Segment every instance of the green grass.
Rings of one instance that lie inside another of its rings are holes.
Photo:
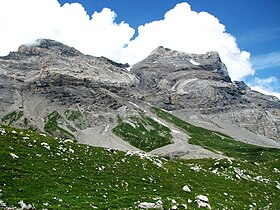
[[[82,117],[82,115],[80,111],[74,110],[66,110],[64,113],[66,117],[67,120],[74,121]]]
[[[28,119],[24,116],[24,112],[22,111],[16,110],[18,111],[14,111],[2,117],[1,120],[2,124],[4,124],[6,125],[20,127],[25,129],[29,129],[35,131],[37,130],[38,131],[39,129],[31,123],[29,119]]]
[[[272,159],[280,159],[280,150],[272,148],[266,148],[244,143],[236,140],[228,136],[218,132],[209,130],[204,128],[193,125],[182,120],[167,112],[155,107],[151,108],[151,110],[154,113],[159,117],[168,122],[172,123],[187,132],[191,137],[189,141],[192,144],[198,145],[215,152],[220,152],[227,156],[241,159],[245,159],[252,162],[257,161],[270,161],[272,157]]]
[[[198,209],[198,205],[194,201],[196,196],[201,194],[207,196],[213,209],[250,209],[250,205],[256,205],[255,209],[263,209],[268,206],[272,209],[279,209],[280,203],[280,190],[276,188],[276,181],[279,181],[279,174],[275,168],[280,170],[279,160],[272,157],[270,162],[253,163],[239,160],[213,160],[209,159],[197,160],[166,160],[154,157],[140,157],[136,155],[131,156],[119,151],[109,152],[105,149],[76,144],[57,138],[52,138],[43,134],[13,128],[6,126],[0,126],[0,200],[6,202],[8,206],[16,206],[21,199],[26,203],[33,203],[37,209],[91,209],[93,205],[100,209],[134,209],[138,202],[154,202],[159,199],[163,201],[163,209],[171,209],[172,198],[176,200],[178,204],[187,204],[189,209]],[[244,178],[237,178],[234,169],[239,167],[243,172]],[[258,181],[254,178],[260,176],[267,178],[267,182]],[[181,189],[187,184],[191,189],[190,193],[185,192]],[[13,153],[19,157],[14,159],[10,154]],[[162,161],[162,166],[158,165]],[[188,203],[189,198],[192,202]]]
[[[119,117],[118,120],[118,125],[112,130],[115,134],[131,144],[132,145],[144,151],[150,151],[157,148],[170,144],[172,139],[171,130],[165,126],[159,123],[145,115],[141,114],[140,116],[136,116],[132,117],[126,121]]]
[[[2,123],[9,125],[10,125],[17,121],[24,115],[23,111],[14,111],[2,117],[1,122],[2,120]]]
[[[68,121],[68,124],[71,123],[73,124],[73,126],[81,130],[88,128],[91,126],[87,119],[87,113],[85,112],[83,113],[79,110],[66,110],[64,113],[65,117]],[[72,129],[73,127],[69,129],[73,131],[73,132],[77,132]]]
[[[75,139],[75,137],[73,134],[66,130],[60,127],[59,128],[58,121],[63,118],[61,116],[57,111],[54,111],[48,115],[45,120],[44,130],[49,134],[53,136],[58,136],[68,138]],[[75,131],[74,128],[70,127],[70,125],[67,126],[71,128],[70,130]]]

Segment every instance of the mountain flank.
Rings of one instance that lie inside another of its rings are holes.
[[[40,131],[52,136],[74,139],[80,143],[123,150],[140,150],[157,154],[187,157],[213,157],[219,155],[196,146],[189,144],[190,134],[181,130],[174,124],[158,118],[155,113],[150,111],[154,106],[169,112],[183,120],[204,128],[223,133],[243,142],[270,147],[279,147],[280,103],[276,97],[264,95],[252,90],[243,82],[231,81],[226,67],[221,60],[217,52],[209,52],[205,54],[191,54],[172,50],[162,47],[158,47],[145,59],[131,66],[118,63],[104,57],[96,57],[85,55],[73,48],[53,40],[41,39],[32,45],[21,45],[17,52],[12,52],[8,55],[0,58],[0,117],[3,124]]]
[[[231,80],[226,67],[221,60],[217,52],[209,52],[205,54],[190,54],[162,47],[158,47],[145,59],[131,66],[113,61],[107,58],[85,55],[73,48],[53,40],[41,39],[30,45],[23,45],[15,52],[0,58],[0,209],[10,210],[23,209],[252,209],[278,209],[280,192],[280,148],[279,128],[280,118],[280,102],[278,98],[253,91],[243,82]]]

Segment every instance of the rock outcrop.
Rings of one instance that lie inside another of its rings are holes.
[[[273,96],[267,96],[252,90],[243,82],[236,81],[232,82],[228,74],[226,67],[222,62],[217,52],[209,52],[202,55],[185,53],[171,50],[160,46],[145,59],[134,65],[131,70],[139,79],[140,83],[139,85],[143,92],[144,100],[167,110],[173,111],[181,117],[193,115],[205,115],[238,125],[256,133],[278,140],[280,139],[280,117],[279,113],[280,107],[279,99]]]

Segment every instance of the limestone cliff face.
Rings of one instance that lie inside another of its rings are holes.
[[[103,57],[95,57],[83,54],[75,49],[53,40],[41,39],[36,44],[20,46],[17,52],[11,52],[8,56],[0,57],[0,117],[3,123],[8,123],[2,118],[13,111],[23,113],[25,121],[14,125],[18,126],[31,125],[40,130],[44,131],[47,118],[54,110],[59,114],[59,118],[62,128],[67,131],[72,132],[77,136],[80,131],[91,128],[103,127],[97,131],[101,137],[110,125],[116,123],[118,115],[128,115],[135,112],[138,108],[130,103],[132,101],[140,106],[146,103],[179,113],[185,113],[179,116],[185,118],[192,116],[207,116],[237,125],[276,140],[280,140],[280,103],[278,99],[271,96],[267,96],[251,90],[244,82],[232,82],[228,74],[226,67],[222,62],[217,52],[209,52],[205,54],[189,54],[160,47],[153,51],[147,58],[132,66],[130,71],[128,70],[129,64],[120,64]],[[81,116],[75,117],[69,114],[78,112]]]
[[[0,116],[2,123],[11,124],[15,126],[30,128],[30,127],[45,131],[46,123],[51,120],[49,116],[54,112],[61,129],[73,133],[77,136],[79,131],[90,127],[101,126],[105,127],[109,118],[114,119],[118,115],[114,111],[123,106],[123,97],[129,95],[129,89],[138,84],[137,78],[126,70],[127,65],[117,63],[104,57],[95,57],[83,54],[75,49],[58,42],[52,40],[40,39],[33,45],[24,45],[20,46],[17,52],[12,52],[7,56],[0,58]],[[16,113],[20,113],[20,116],[14,117]],[[68,121],[69,115],[72,121]],[[76,113],[77,116],[71,116]]]

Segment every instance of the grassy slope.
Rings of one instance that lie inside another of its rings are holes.
[[[159,123],[145,115],[142,114],[138,117],[132,117],[128,120],[135,125],[134,126],[126,121],[119,117],[118,124],[113,130],[115,134],[131,144],[132,145],[144,151],[150,151],[157,148],[164,146],[171,143],[172,136],[171,134],[171,130],[165,126]]]
[[[141,158],[135,155],[129,156],[122,152],[109,152],[105,149],[76,144],[52,138],[32,132],[16,129],[0,125],[0,199],[6,202],[9,206],[16,205],[18,201],[22,200],[26,203],[33,203],[37,209],[89,209],[95,206],[101,209],[133,209],[139,201],[155,202],[160,197],[166,210],[171,207],[171,200],[174,199],[179,203],[187,204],[190,198],[193,202],[188,205],[188,209],[197,209],[197,205],[194,201],[196,196],[200,194],[208,196],[212,209],[222,209],[227,207],[233,209],[250,209],[249,205],[256,205],[258,210],[270,205],[270,209],[277,209],[280,205],[280,190],[276,188],[276,183],[279,179],[280,174],[274,168],[280,169],[279,159],[273,159],[269,161],[254,163],[238,160],[231,161],[227,160],[178,160],[168,161],[157,158]],[[244,177],[239,179],[234,172],[234,168],[243,169]],[[191,188],[192,192],[188,193],[181,190],[186,183]],[[268,183],[253,179],[258,176],[268,179]],[[161,168],[157,165],[160,161],[164,162]],[[12,158],[11,153],[15,154],[20,158]],[[271,153],[263,151],[269,157]]]
[[[2,122],[8,125],[10,125],[15,122],[19,120],[23,115],[23,111],[14,111],[2,117]]]
[[[71,133],[60,127],[59,128],[58,121],[63,118],[61,116],[57,111],[54,111],[48,115],[45,120],[44,130],[49,134],[53,136],[61,136],[73,139],[75,139],[75,136]],[[71,130],[75,131],[73,127],[72,129],[70,125],[69,126],[70,130]]]
[[[227,156],[236,158],[243,159],[254,162],[255,161],[262,161],[279,160],[280,156],[279,149],[270,148],[266,148],[244,143],[236,140],[228,136],[221,133],[209,130],[201,127],[195,126],[180,119],[169,113],[162,110],[154,107],[150,109],[159,117],[169,122],[174,124],[182,129],[188,133],[191,137],[189,141],[192,144],[199,145],[207,149],[218,152],[221,152]]]

